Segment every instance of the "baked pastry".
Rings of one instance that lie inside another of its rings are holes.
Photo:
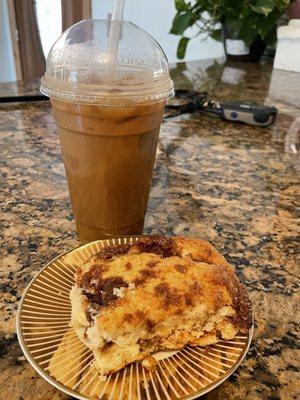
[[[217,342],[219,338],[232,339],[239,332],[247,332],[252,323],[251,304],[244,288],[235,275],[233,269],[211,244],[203,240],[177,237],[143,236],[136,243],[106,247],[77,269],[75,277],[75,284],[70,293],[72,308],[72,324],[77,334],[86,346],[92,349],[100,374],[105,375],[119,370],[127,364],[135,361],[144,360],[145,365],[153,365],[153,360],[150,356],[157,351],[178,349],[188,344],[194,346],[205,346]]]

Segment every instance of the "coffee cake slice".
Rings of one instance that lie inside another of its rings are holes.
[[[219,338],[232,339],[239,332],[247,332],[252,324],[251,304],[244,288],[234,273],[233,269],[211,244],[202,240],[177,237],[143,236],[134,245],[118,245],[105,248],[76,270],[76,283],[70,294],[72,306],[72,324],[79,337],[93,352],[99,372],[104,375],[117,371],[129,363],[146,359],[145,365],[153,365],[149,356],[159,351],[179,349],[188,344],[194,346],[205,346],[217,342]]]

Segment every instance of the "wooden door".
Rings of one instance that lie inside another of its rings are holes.
[[[65,30],[74,24],[82,20],[91,18],[91,0],[61,0],[62,6],[62,30]]]
[[[35,0],[8,0],[8,5],[11,31],[17,76],[17,80],[33,80],[38,79],[44,74],[45,68],[45,58],[41,42],[35,6]],[[61,0],[62,10],[62,31],[75,23],[83,19],[91,18],[91,0]]]

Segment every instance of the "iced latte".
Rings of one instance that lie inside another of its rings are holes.
[[[104,20],[84,20],[65,31],[52,48],[47,59],[46,71],[41,80],[41,91],[50,97],[54,115],[57,124],[72,206],[76,222],[79,239],[82,243],[114,236],[141,234],[143,230],[144,219],[147,207],[160,126],[166,101],[173,95],[173,83],[170,78],[167,59],[157,42],[147,33],[131,23],[122,21],[118,24],[120,33],[115,56],[112,60],[108,42],[112,22]]]
[[[131,106],[104,106],[75,104],[52,99],[53,112],[59,128],[59,134],[62,151],[68,182],[72,206],[76,221],[79,238],[83,242],[110,236],[142,233],[149,194],[160,126],[163,114],[164,102]]]

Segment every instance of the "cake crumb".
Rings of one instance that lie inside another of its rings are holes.
[[[151,356],[147,356],[142,362],[142,367],[143,367],[149,371],[152,372],[155,370],[157,363],[157,362],[154,357]]]

